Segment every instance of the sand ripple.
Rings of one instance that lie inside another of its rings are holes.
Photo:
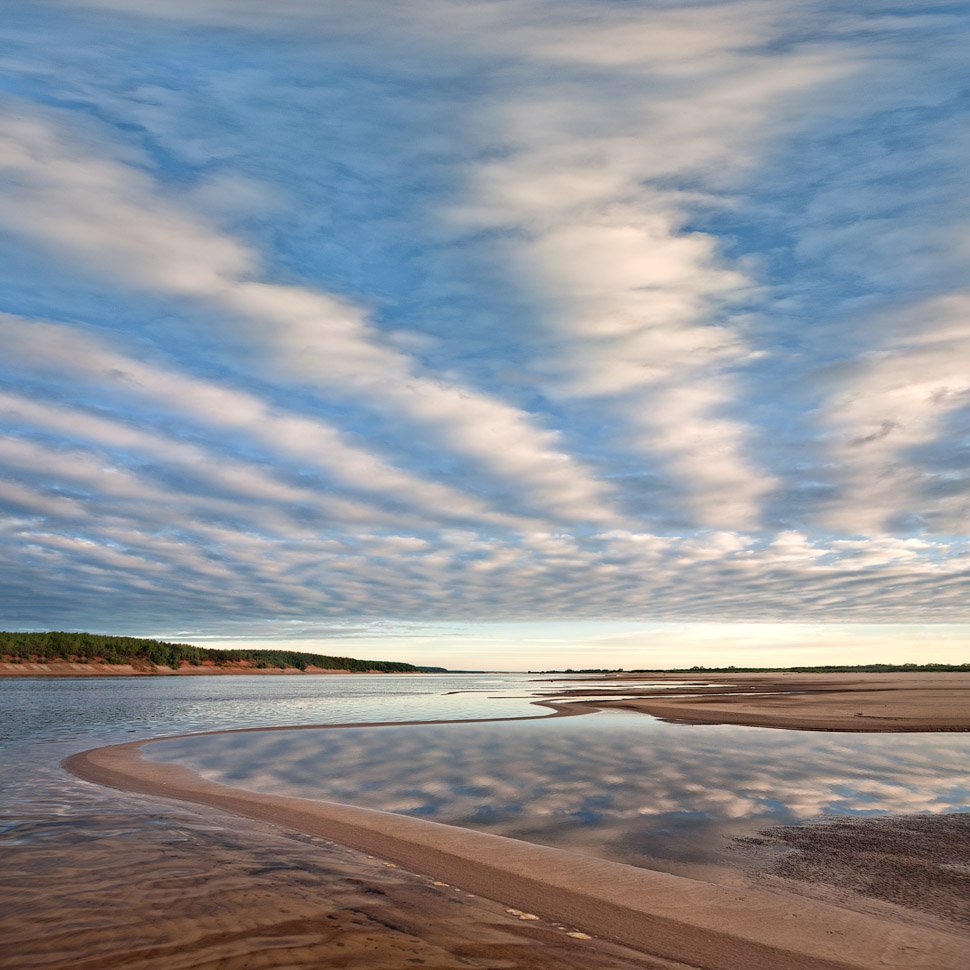
[[[128,814],[11,820],[0,839],[3,863],[0,881],[0,969],[113,970],[319,970],[324,967],[360,970],[491,968],[670,970],[681,965],[646,957],[601,941],[579,942],[566,936],[570,929],[540,921],[524,923],[502,907],[400,869],[388,870],[380,860],[314,838],[280,833],[222,813],[154,815],[147,810],[143,816]]]

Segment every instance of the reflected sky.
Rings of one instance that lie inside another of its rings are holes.
[[[465,674],[437,675],[222,676],[180,677],[0,678],[0,820],[23,813],[48,814],[67,811],[78,797],[78,782],[58,766],[61,759],[80,750],[114,742],[224,728],[273,725],[542,715],[544,710],[531,705],[531,691],[540,687],[531,676]]]
[[[772,825],[798,822],[822,815],[939,812],[970,809],[970,738],[960,734],[857,734],[785,731],[733,726],[668,724],[632,712],[604,712],[581,717],[543,721],[222,735],[159,743],[144,750],[147,757],[189,764],[214,780],[262,791],[330,799],[475,828],[633,863],[685,871],[685,866],[730,863],[732,839]]]

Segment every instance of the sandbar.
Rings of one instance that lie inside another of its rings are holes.
[[[726,887],[434,822],[326,801],[250,792],[213,782],[182,766],[143,759],[141,750],[152,741],[136,741],[81,753],[68,758],[64,765],[83,779],[104,785],[206,806],[346,845],[462,889],[657,957],[715,970],[913,970],[966,970],[967,938],[943,930],[869,915],[794,894],[755,887]]]
[[[712,686],[659,689],[624,687],[624,681],[684,682],[685,674],[655,674],[602,677],[596,687],[583,691],[584,700],[568,704],[575,709],[631,709],[680,723],[731,724],[773,728],[821,731],[884,732],[970,731],[970,672],[920,673],[838,673],[834,674],[754,673],[713,674],[700,672],[696,680]],[[550,687],[550,697],[568,698],[568,694],[555,694]]]

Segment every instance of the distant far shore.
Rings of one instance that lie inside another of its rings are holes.
[[[336,669],[308,666],[304,669],[293,667],[260,668],[247,663],[229,663],[220,665],[204,662],[198,665],[184,664],[177,669],[162,665],[157,666],[128,664],[64,662],[12,662],[0,661],[0,677],[105,677],[128,676],[196,676],[257,675],[261,676],[284,675],[316,675],[382,674],[387,673],[399,674],[426,673],[430,671],[396,671]]]
[[[363,673],[382,672],[405,673],[444,673],[444,668],[418,666],[404,662],[333,656],[278,648],[222,649],[143,638],[72,631],[20,632],[0,631],[0,676],[78,676],[248,674],[261,673]]]

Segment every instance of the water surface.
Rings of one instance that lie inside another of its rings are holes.
[[[970,808],[970,736],[963,734],[847,734],[785,731],[731,726],[666,724],[646,715],[616,711],[563,719],[223,735],[163,742],[147,747],[146,756],[186,763],[211,778],[258,790],[337,800],[587,851],[626,862],[671,868],[727,861],[734,838],[773,824],[804,821],[821,815],[959,811]],[[8,838],[37,838],[37,820],[60,819],[57,829],[44,825],[45,838],[77,838],[87,812],[144,812],[146,799],[79,782],[58,765],[68,753],[118,741],[236,727],[543,715],[530,699],[552,686],[530,675],[394,675],[0,680],[0,825]],[[590,682],[579,679],[570,685],[580,696]]]
[[[211,779],[259,791],[331,799],[584,851],[629,863],[686,871],[685,866],[731,863],[735,839],[772,825],[798,823],[822,816],[964,811],[970,809],[970,737],[955,733],[891,734],[804,732],[723,725],[672,725],[639,713],[618,711],[554,720],[477,724],[396,726],[344,731],[303,731],[214,736],[165,742],[144,749],[147,757],[187,764]]]
[[[580,967],[587,954],[608,954],[597,965],[646,967],[634,953],[621,958],[605,945],[589,942],[576,954],[546,934],[525,945],[518,925],[501,907],[469,902],[457,889],[431,889],[429,881],[312,837],[289,833],[211,809],[112,790],[80,781],[58,766],[72,752],[114,742],[211,728],[329,721],[392,720],[542,713],[523,698],[529,678],[467,675],[389,676],[264,676],[255,677],[55,679],[0,679],[0,969],[87,967],[256,966],[280,970],[350,965],[366,967],[429,965],[466,968],[469,946],[489,965]],[[503,918],[513,929],[500,930]]]

